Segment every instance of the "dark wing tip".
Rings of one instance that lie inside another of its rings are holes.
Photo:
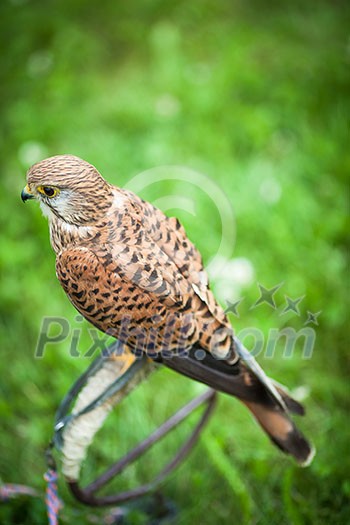
[[[289,412],[296,415],[304,416],[306,412],[304,406],[293,398],[282,389],[277,387],[278,390],[282,397]]]

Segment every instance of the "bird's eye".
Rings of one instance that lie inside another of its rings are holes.
[[[55,197],[59,192],[60,191],[56,188],[51,186],[40,186],[39,188],[38,186],[38,191],[44,195],[50,198]]]
[[[55,190],[51,187],[45,186],[42,188],[46,196],[51,197],[55,194]]]

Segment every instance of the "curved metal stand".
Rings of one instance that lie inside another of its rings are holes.
[[[160,483],[182,462],[195,444],[202,430],[209,418],[214,408],[216,399],[216,391],[209,388],[202,394],[190,401],[161,425],[143,441],[110,467],[93,482],[84,488],[80,486],[77,480],[71,481],[67,480],[67,484],[75,498],[86,505],[99,507],[127,502],[141,497],[155,490]],[[130,490],[116,494],[104,496],[98,496],[95,494],[115,477],[122,473],[126,467],[144,454],[155,444],[163,438],[202,405],[206,407],[190,435],[177,451],[171,460],[152,481]],[[88,379],[98,371],[112,354],[121,355],[122,345],[117,341],[109,347],[107,355],[98,357],[78,379],[66,395],[57,411],[52,445],[58,449],[62,448],[64,437],[64,431],[67,425],[82,415],[94,409],[109,398],[122,390],[141,368],[147,366],[148,359],[145,355],[135,360],[112,384],[106,387],[105,391],[79,413],[72,415],[68,414],[71,405]],[[49,466],[53,469],[54,461],[49,449],[47,456]]]
[[[188,403],[159,427],[148,437],[108,469],[98,478],[93,483],[82,489],[77,482],[68,482],[68,486],[76,499],[85,504],[91,506],[103,506],[121,503],[136,499],[154,490],[185,458],[195,444],[215,405],[216,397],[216,391],[209,389],[208,390]],[[179,449],[173,458],[151,482],[140,486],[134,489],[117,494],[108,496],[96,496],[95,493],[101,489],[116,476],[120,474],[127,466],[145,453],[157,442],[161,439],[186,418],[197,408],[202,404],[206,404],[206,408],[191,435]]]

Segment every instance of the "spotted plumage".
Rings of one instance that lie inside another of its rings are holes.
[[[274,387],[243,362],[235,346],[232,328],[225,314],[210,289],[200,253],[187,237],[185,231],[177,219],[165,216],[161,211],[131,192],[109,184],[92,165],[74,156],[67,155],[49,158],[33,166],[27,173],[27,186],[22,193],[23,200],[36,197],[49,221],[51,243],[56,255],[56,272],[61,285],[77,310],[97,328],[119,339],[135,352],[146,352],[151,358],[162,359],[173,356],[169,361],[172,367],[185,374],[238,397],[246,404],[275,443],[284,450],[292,454],[301,462],[307,461],[311,453],[310,447],[289,418],[288,411],[302,413],[302,407],[283,391]],[[194,349],[205,350],[205,358],[199,363],[194,354]],[[188,357],[180,361],[178,356]]]

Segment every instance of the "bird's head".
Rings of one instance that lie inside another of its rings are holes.
[[[103,216],[110,206],[112,194],[112,186],[106,182],[93,165],[73,155],[59,155],[44,160],[32,166],[27,173],[27,186],[22,190],[21,197],[24,203],[30,199],[37,199],[40,203],[43,213],[51,220],[57,217],[68,224],[81,225],[87,225],[95,221],[99,215]]]

